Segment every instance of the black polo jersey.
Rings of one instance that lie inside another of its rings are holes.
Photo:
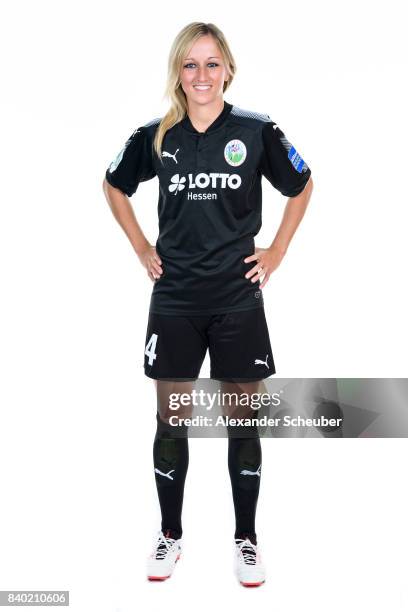
[[[162,161],[153,149],[153,140],[161,118],[154,119],[134,131],[106,172],[106,181],[130,197],[136,192],[139,183],[157,176],[159,180],[158,214],[159,220],[159,234],[156,244],[156,250],[162,261],[163,274],[154,282],[149,311],[160,314],[203,315],[251,309],[264,306],[260,280],[254,283],[244,276],[257,262],[243,263],[245,258],[254,253],[254,239],[262,225],[262,175],[286,197],[297,196],[304,188],[311,173],[308,166],[278,126],[267,115],[241,109],[224,101],[224,109],[205,132],[197,132],[188,116],[166,132],[162,146]]]

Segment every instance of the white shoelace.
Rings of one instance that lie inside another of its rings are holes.
[[[156,545],[156,551],[154,555],[155,559],[161,560],[165,558],[169,551],[176,541],[175,539],[170,538],[166,538],[162,532],[160,532],[158,537],[158,541]]]
[[[248,538],[244,540],[242,539],[236,539],[235,541],[238,549],[243,558],[244,563],[248,565],[255,565],[257,561],[256,557],[257,555],[257,548]]]

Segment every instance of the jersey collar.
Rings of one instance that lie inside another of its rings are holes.
[[[206,134],[212,132],[216,130],[223,125],[231,110],[233,105],[229,103],[224,100],[224,108],[214,121],[209,126],[204,133]],[[187,113],[186,116],[180,122],[181,126],[188,131],[197,134],[203,133],[196,130],[196,129],[191,122]]]

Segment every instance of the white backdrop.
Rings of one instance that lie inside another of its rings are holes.
[[[144,565],[159,519],[151,458],[155,421],[154,383],[143,374],[143,351],[152,284],[111,212],[101,189],[105,170],[134,129],[167,110],[163,96],[169,47],[178,31],[190,21],[214,21],[227,36],[239,69],[224,99],[242,108],[268,113],[311,166],[314,188],[309,207],[284,260],[264,290],[265,306],[278,377],[406,377],[406,317],[407,207],[406,183],[407,109],[405,25],[402,2],[253,2],[246,4],[207,1],[201,10],[185,0],[162,5],[125,2],[15,2],[3,11],[1,43],[2,56],[1,139],[2,194],[0,226],[1,272],[1,422],[0,589],[69,589],[73,611],[127,612],[140,606],[152,612],[173,605],[182,610],[257,604],[259,609],[323,611],[407,610],[406,558],[408,505],[405,493],[407,450],[406,440],[265,440],[257,530],[269,578],[257,591],[240,588],[232,573],[233,515],[226,461],[226,440],[192,440],[184,512],[185,551],[170,582],[152,585],[145,580]],[[138,220],[152,244],[157,239],[157,178],[140,185],[132,200]],[[264,180],[263,227],[255,243],[268,247],[279,224],[286,200]],[[207,356],[200,376],[210,376]]]

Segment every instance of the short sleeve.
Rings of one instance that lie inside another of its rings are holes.
[[[153,164],[153,154],[152,141],[144,127],[140,127],[135,130],[128,139],[123,147],[108,167],[105,176],[108,183],[117,188],[130,197],[135,193],[140,182],[146,181],[154,177],[156,174]]]
[[[262,131],[263,151],[261,156],[259,170],[276,189],[283,195],[289,197],[294,197],[302,192],[311,174],[311,170],[295,148],[287,139],[282,130],[272,121],[266,121],[263,126]]]

